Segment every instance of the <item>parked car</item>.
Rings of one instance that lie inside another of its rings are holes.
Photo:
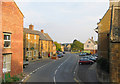
[[[79,56],[85,56],[87,54],[85,53],[80,53]]]
[[[90,56],[88,59],[93,61],[96,62],[96,58],[94,56]]]
[[[91,60],[95,62],[96,62],[96,58],[93,56],[86,56],[82,57],[82,58]]]
[[[78,61],[79,63],[79,65],[84,64],[93,64],[95,62],[86,58],[82,58]]]
[[[64,54],[60,53],[57,55],[59,59],[60,58],[64,56],[62,55]]]
[[[65,52],[62,53],[65,54]]]
[[[23,68],[25,68],[29,63],[29,61],[25,61],[24,59],[23,64]]]

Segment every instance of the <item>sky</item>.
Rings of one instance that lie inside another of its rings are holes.
[[[86,42],[88,38],[94,37],[94,41],[95,40],[99,39],[96,37],[98,37],[94,30],[97,26],[97,24],[99,21],[104,15],[108,9],[109,7],[109,0],[18,0],[20,1],[16,0],[15,1],[20,9],[24,15],[24,27],[27,28],[28,28],[30,24],[33,24],[35,30],[39,30],[39,32],[42,28],[44,31],[44,32],[48,33],[54,41],[56,41],[60,43],[69,43],[73,42],[74,39],[76,39],[84,43],[85,42]]]

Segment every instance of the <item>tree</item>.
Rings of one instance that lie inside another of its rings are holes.
[[[75,39],[71,45],[72,52],[73,51],[77,51],[85,49],[83,47],[84,44],[79,41]]]
[[[57,51],[61,51],[61,44],[60,44],[56,42],[53,43],[56,45],[56,49]]]

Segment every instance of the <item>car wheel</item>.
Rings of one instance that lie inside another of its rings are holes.
[[[91,66],[93,63],[94,62],[90,62]]]
[[[82,65],[82,63],[79,63],[79,65]]]

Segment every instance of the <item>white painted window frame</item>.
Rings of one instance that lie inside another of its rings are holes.
[[[3,65],[4,67],[4,64],[6,64],[6,68],[3,67],[3,69],[4,70],[6,70],[6,72],[10,72],[11,70],[11,60],[12,54],[6,54],[8,55],[3,55]],[[9,56],[10,56],[10,60],[9,58],[10,62],[7,62],[6,57]],[[7,69],[7,65],[10,64],[10,69]],[[5,59],[5,63],[4,62]]]
[[[30,34],[28,34],[28,39],[30,39]]]
[[[10,35],[10,40],[5,40],[4,39],[4,43],[7,41],[9,41],[10,43],[10,47],[5,47],[4,45],[4,48],[11,48],[11,35],[12,34],[4,33],[4,35]]]

